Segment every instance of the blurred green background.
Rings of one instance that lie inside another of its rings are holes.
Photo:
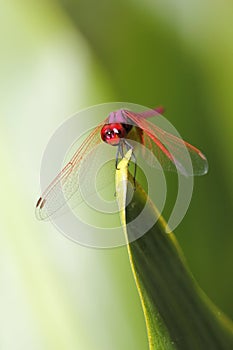
[[[1,56],[0,67],[0,128],[1,132],[0,147],[1,161],[0,282],[1,286],[0,311],[0,349],[5,350],[31,349],[36,350],[81,349],[90,350],[147,349],[146,331],[140,303],[131,273],[125,248],[98,250],[82,247],[66,239],[49,223],[38,222],[34,216],[34,206],[40,191],[39,184],[40,164],[44,149],[52,133],[67,117],[80,109],[94,104],[113,101],[125,101],[153,107],[159,105],[166,106],[166,116],[186,140],[203,150],[209,161],[210,170],[207,176],[195,179],[194,195],[187,214],[175,232],[187,258],[190,267],[199,284],[216,305],[229,316],[233,317],[232,247],[233,175],[232,148],[233,129],[233,3],[207,0],[201,1],[164,0],[126,1],[87,0],[75,1],[43,1],[12,0],[1,3],[0,19]]]

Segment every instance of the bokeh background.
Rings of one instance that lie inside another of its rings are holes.
[[[233,317],[232,247],[233,177],[232,147],[233,127],[233,3],[229,1],[191,0],[126,1],[88,0],[47,1],[10,0],[1,3],[0,18],[0,117],[1,190],[0,251],[0,349],[5,350],[33,349],[38,350],[81,349],[90,350],[147,349],[146,331],[140,303],[129,266],[126,249],[97,250],[80,246],[63,237],[51,224],[38,222],[34,215],[34,206],[40,191],[39,180],[41,159],[46,145],[54,130],[69,116],[81,109],[94,104],[113,101],[125,101],[153,107],[159,105],[166,106],[166,116],[186,139],[204,151],[208,158],[210,168],[208,176],[195,179],[194,195],[187,215],[175,232],[184,252],[191,270],[201,287],[218,307],[229,316]]]

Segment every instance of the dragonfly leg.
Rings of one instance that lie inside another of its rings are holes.
[[[123,148],[124,142],[121,141],[117,146],[116,159],[115,166],[118,171],[119,169],[118,170],[119,155],[120,155],[122,159],[124,157]]]
[[[133,146],[126,140],[124,140],[124,144],[126,148],[126,152],[127,151],[131,149],[133,150]],[[132,153],[133,155],[133,152]]]
[[[124,141],[121,141],[120,144],[120,150],[119,148],[121,157],[122,159],[124,156]]]
[[[118,167],[119,153],[119,146],[118,144],[117,149],[115,161],[115,167],[118,171],[119,170]]]
[[[134,173],[133,177],[134,187],[134,192],[136,189],[136,180],[137,164],[137,160],[135,155],[133,151],[133,147],[128,141],[124,140],[124,143],[128,152],[129,149],[132,149],[132,155],[131,157],[134,162]]]
[[[134,192],[136,189],[136,179],[137,165],[137,160],[135,155],[133,151],[132,153],[132,157],[131,155],[133,162],[134,160],[134,173],[133,177],[134,187]]]

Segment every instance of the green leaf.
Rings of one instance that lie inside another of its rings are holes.
[[[131,224],[127,226],[127,233],[128,237],[132,237],[140,235],[139,225],[132,222],[139,214],[145,206],[145,204],[148,200],[148,205],[143,218],[145,222],[154,218],[158,219],[152,228],[140,238],[130,243],[128,246],[129,255],[132,269],[141,300],[147,325],[149,344],[150,349],[182,349],[197,350],[218,349],[228,350],[233,349],[233,328],[230,320],[217,309],[198,286],[188,268],[183,254],[173,233],[167,234],[165,231],[166,224],[164,220],[139,184],[137,184],[137,188],[135,192],[132,200],[126,208],[126,222]]]

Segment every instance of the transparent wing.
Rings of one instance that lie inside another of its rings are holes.
[[[136,113],[129,111],[125,111],[126,116],[130,119],[143,131],[141,134],[141,143],[152,152],[161,164],[164,170],[177,171],[177,170],[185,176],[200,175],[204,175],[208,170],[208,163],[206,158],[200,150],[179,138],[165,131],[146,119],[138,113]],[[190,160],[192,165],[190,168]],[[154,165],[151,160],[151,165]],[[149,115],[151,118],[153,115]]]
[[[102,127],[105,121],[94,129],[88,137],[81,145],[75,153],[71,160],[67,164],[56,177],[47,188],[39,199],[36,205],[36,217],[40,220],[44,220],[51,216],[64,206],[68,200],[69,201],[76,193],[75,203],[78,204],[79,200],[81,201],[81,195],[79,192],[79,183],[85,175],[85,171],[82,171],[80,180],[80,169],[87,156],[94,158],[95,147],[101,142],[100,133]],[[82,169],[88,170],[88,168],[83,167]]]

